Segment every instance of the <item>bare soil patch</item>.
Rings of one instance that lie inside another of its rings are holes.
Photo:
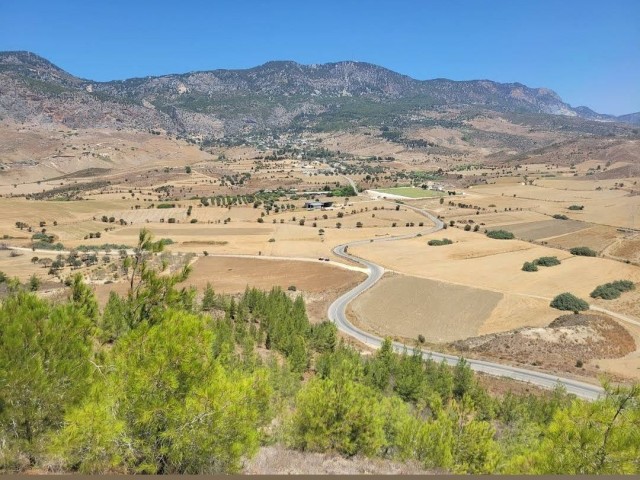
[[[579,314],[570,314],[558,317],[546,327],[527,327],[501,333],[485,335],[451,343],[450,347],[461,353],[479,354],[484,358],[490,358],[517,364],[538,366],[550,371],[595,377],[602,373],[599,368],[587,362],[595,359],[620,358],[636,350],[635,341],[628,331],[617,322],[605,315]]]
[[[387,275],[376,285],[354,301],[352,311],[358,323],[379,334],[415,338],[421,334],[429,342],[437,343],[450,341],[476,335],[479,329],[502,298],[502,294],[484,290],[415,277],[392,275]]]

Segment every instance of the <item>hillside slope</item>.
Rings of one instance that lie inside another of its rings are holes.
[[[373,64],[349,61],[316,65],[303,65],[288,61],[279,61],[244,70],[219,70],[130,79],[119,81],[99,82],[78,78],[31,52],[0,52],[0,116],[20,122],[60,123],[70,127],[126,128],[144,131],[161,130],[189,137],[211,138],[256,132],[309,129],[338,130],[352,126],[371,126],[392,125],[400,127],[425,123],[425,113],[452,108],[468,114],[481,110],[521,115],[551,115],[588,122],[617,121],[615,117],[598,114],[585,107],[572,108],[553,91],[545,88],[531,88],[519,83],[503,84],[487,80],[459,81],[440,79],[420,81]],[[620,121],[635,122],[638,118],[631,116],[620,117]]]

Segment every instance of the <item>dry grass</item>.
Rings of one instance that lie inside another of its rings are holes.
[[[404,274],[495,292],[504,296],[482,326],[478,327],[478,332],[485,333],[507,330],[523,326],[538,326],[549,322],[556,312],[549,306],[550,300],[559,293],[570,291],[582,298],[589,299],[589,294],[597,285],[620,279],[629,279],[635,282],[640,282],[640,268],[601,258],[575,257],[566,252],[515,240],[504,241],[488,239],[485,235],[450,228],[446,231],[419,238],[394,242],[382,242],[351,247],[352,253]],[[543,256],[557,256],[563,264],[550,268],[542,268],[537,272],[521,272],[523,263]],[[441,247],[430,247],[425,243],[431,238],[440,238],[444,236],[454,240],[454,244]],[[620,303],[620,313],[636,314],[630,306]],[[389,307],[401,308],[392,297],[386,297]],[[410,339],[423,332],[415,331]]]
[[[560,236],[545,239],[546,245],[553,247],[557,247],[567,249],[578,246],[586,246],[598,252],[602,252],[618,238],[621,234],[616,228],[601,225],[597,225],[586,229]]]
[[[610,255],[637,263],[640,262],[640,237],[637,236],[633,238],[623,239],[613,245],[607,252]]]
[[[560,220],[554,219],[535,222],[502,225],[501,228],[511,232],[518,238],[526,240],[534,240],[545,239],[550,237],[554,237],[586,229],[590,225],[579,221],[571,220]]]
[[[415,462],[400,462],[359,456],[346,458],[334,453],[320,453],[300,452],[278,445],[262,447],[254,458],[248,461],[242,473],[252,475],[365,475],[369,474],[386,475],[400,475],[433,474],[437,472],[424,470]]]
[[[466,338],[478,334],[478,330],[502,297],[499,293],[414,277],[392,275],[387,277],[356,299],[351,308],[357,322],[368,330],[378,333],[382,336],[396,336],[415,339],[421,333],[429,343],[437,343]]]

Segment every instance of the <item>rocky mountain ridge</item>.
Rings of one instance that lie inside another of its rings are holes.
[[[158,129],[187,136],[218,137],[265,130],[277,131],[306,128],[331,130],[356,125],[376,126],[385,125],[403,126],[420,120],[426,111],[456,108],[462,111],[478,109],[510,113],[556,115],[598,121],[638,123],[638,114],[619,117],[599,114],[586,107],[572,108],[550,89],[531,88],[519,83],[504,84],[487,80],[455,81],[444,79],[418,80],[369,63],[348,61],[318,65],[303,65],[289,61],[275,61],[244,70],[215,70],[104,82],[97,82],[76,77],[37,55],[29,52],[0,52],[0,115],[19,121],[42,122],[59,122],[72,127],[120,127],[147,130]]]

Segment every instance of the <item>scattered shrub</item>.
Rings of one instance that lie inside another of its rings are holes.
[[[567,208],[570,210],[583,210],[584,208],[584,206],[582,205],[572,205]]]
[[[453,241],[447,238],[443,238],[442,240],[434,239],[430,240],[427,242],[429,246],[437,246],[448,245],[453,243]]]
[[[543,266],[547,267],[559,265],[561,262],[558,258],[554,256],[549,256],[551,257],[541,257],[537,259],[532,262],[539,266]]]
[[[535,262],[524,262],[522,269],[522,271],[531,272],[533,272],[538,271],[538,267]]]
[[[622,292],[630,291],[635,289],[635,285],[632,281],[626,280],[619,280],[611,283],[613,286]]]
[[[579,311],[584,311],[589,309],[589,304],[585,301],[577,297],[570,293],[566,292],[556,296],[551,302],[550,306],[559,310],[578,312]]]
[[[604,284],[597,287],[590,295],[592,298],[613,299],[620,297],[621,293],[632,290],[636,287],[633,282],[626,280],[620,280],[613,282]]]
[[[510,232],[503,230],[489,230],[491,231],[487,231],[486,235],[490,238],[497,239],[511,239],[515,238],[514,234]]]
[[[574,247],[570,249],[570,253],[577,256],[586,256],[593,257],[597,256],[597,252],[596,252],[588,247],[582,246],[580,247]]]
[[[556,214],[552,216],[554,217],[552,218],[562,220],[567,220],[570,218],[565,215],[561,214]]]

